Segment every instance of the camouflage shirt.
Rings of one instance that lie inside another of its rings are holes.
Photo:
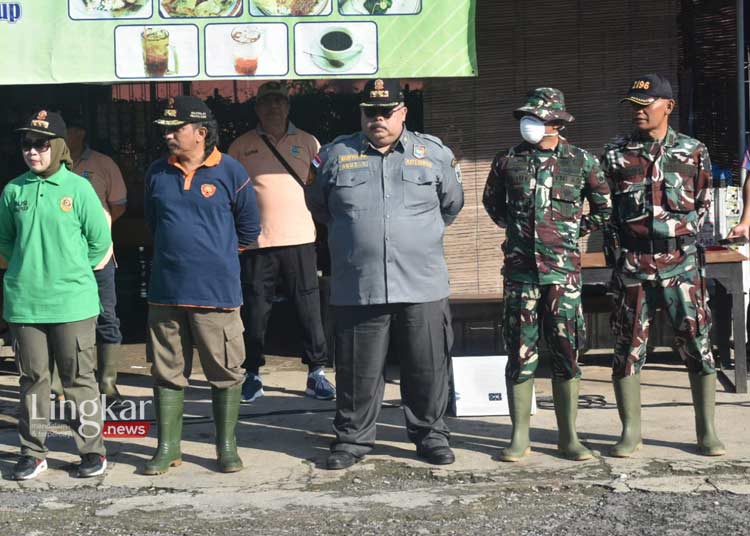
[[[495,157],[485,187],[483,201],[486,210],[495,223],[506,228],[506,240],[502,246],[505,257],[504,277],[512,281],[545,284],[580,284],[580,254],[578,238],[599,227],[609,219],[612,207],[609,187],[600,169],[598,160],[588,152],[572,145],[562,138],[554,150],[541,150],[525,142]],[[588,200],[591,210],[590,214],[583,215],[583,198]]]
[[[605,147],[602,165],[605,175],[613,186],[614,208],[613,221],[620,235],[652,240],[685,236],[696,236],[710,207],[712,178],[709,154],[703,143],[669,128],[664,141],[643,140],[637,133]],[[696,266],[695,245],[687,245],[674,252],[650,254],[624,250],[617,267],[621,271],[643,280],[665,279],[686,272]]]

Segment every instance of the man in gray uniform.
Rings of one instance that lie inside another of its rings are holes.
[[[315,220],[328,225],[332,269],[331,300],[335,329],[337,412],[333,425],[336,436],[325,466],[329,469],[344,469],[358,462],[374,447],[378,414],[384,393],[384,367],[391,338],[401,362],[401,394],[409,438],[415,443],[418,455],[434,465],[451,464],[455,457],[449,446],[449,431],[443,419],[448,397],[448,364],[452,335],[448,304],[449,282],[443,247],[444,228],[454,220],[464,204],[459,168],[452,152],[437,138],[405,129],[406,109],[398,81],[377,79],[367,82],[361,107],[361,132],[338,138],[323,148],[313,162],[314,182],[306,189],[306,200]]]

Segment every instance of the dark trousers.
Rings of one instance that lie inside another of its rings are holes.
[[[448,445],[449,433],[444,417],[448,400],[448,371],[452,334],[448,303],[446,299],[427,303],[354,306],[333,306],[336,337],[336,361],[337,411],[333,427],[337,437],[331,447],[331,451],[346,451],[358,457],[364,456],[375,446],[376,424],[384,393],[384,372],[389,345],[397,354],[401,367],[401,396],[409,439],[418,446],[429,448]]]
[[[242,310],[245,329],[246,360],[243,367],[249,372],[257,374],[261,366],[265,365],[264,352],[266,330],[272,307],[276,284],[280,280],[285,293],[293,302],[302,328],[303,362],[312,370],[326,365],[327,361],[326,341],[322,325],[315,248],[313,243],[302,245],[248,250],[241,255],[244,306]]]
[[[113,256],[103,268],[94,272],[97,283],[100,300],[102,307],[102,311],[97,319],[96,332],[97,343],[102,344],[120,344],[122,340],[122,336],[120,330],[120,322],[116,313],[116,304],[117,302],[115,280],[116,264]]]

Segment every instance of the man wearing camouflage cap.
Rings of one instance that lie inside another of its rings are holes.
[[[500,453],[500,460],[516,462],[530,452],[529,427],[534,375],[538,362],[539,317],[552,354],[552,382],[555,410],[559,432],[558,449],[565,457],[575,460],[589,459],[593,454],[579,442],[575,429],[580,373],[577,360],[586,336],[582,318],[579,237],[597,229],[609,219],[611,208],[610,191],[595,157],[586,151],[572,145],[559,134],[561,130],[575,119],[566,110],[562,91],[544,86],[530,91],[525,105],[515,110],[514,115],[520,122],[520,132],[524,141],[509,150],[500,152],[494,159],[484,192],[483,204],[495,223],[506,229],[506,240],[502,247],[504,254],[504,332],[509,358],[506,374],[513,432],[511,444]],[[583,215],[583,198],[588,200],[592,212]]]
[[[640,372],[646,357],[649,327],[655,308],[663,307],[675,331],[675,345],[687,367],[694,405],[698,447],[702,454],[715,456],[725,454],[724,446],[717,437],[714,426],[715,386],[716,374],[709,339],[711,322],[707,299],[702,251],[696,243],[696,236],[710,207],[712,176],[708,150],[700,141],[676,132],[669,125],[669,117],[675,106],[670,82],[658,74],[648,74],[635,80],[621,102],[628,101],[632,105],[633,133],[606,147],[602,165],[605,174],[614,186],[614,208],[613,219],[622,252],[614,268],[613,279],[616,307],[612,317],[612,328],[616,338],[613,368],[613,381],[618,408],[623,427],[621,439],[612,449],[611,454],[617,457],[629,457],[642,446],[641,435]]]

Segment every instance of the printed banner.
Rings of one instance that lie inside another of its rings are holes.
[[[17,0],[0,4],[0,85],[52,83],[229,79],[247,78],[270,79],[399,77],[404,78],[477,76],[474,17],[476,0]]]

